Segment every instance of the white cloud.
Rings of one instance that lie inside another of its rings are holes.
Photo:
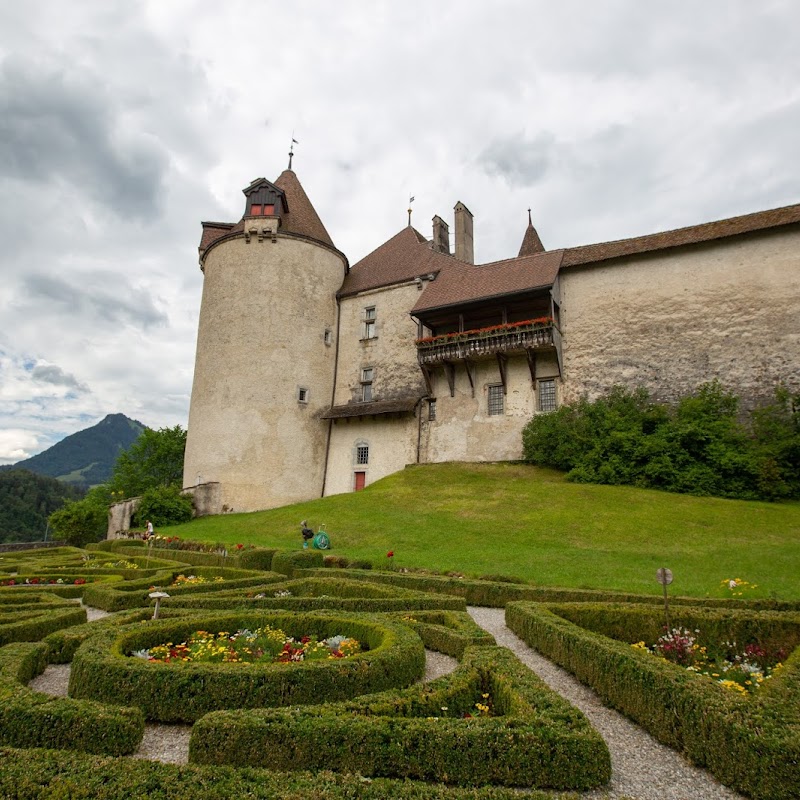
[[[624,0],[597,4],[508,0],[490,4],[362,3],[350,0],[309,9],[236,0],[212,7],[202,0],[74,4],[67,15],[55,0],[33,0],[0,8],[0,417],[6,452],[30,452],[119,410],[152,426],[186,424],[202,278],[196,263],[201,219],[238,220],[243,210],[242,188],[260,174],[274,179],[286,165],[291,134],[297,139],[295,169],[336,244],[355,262],[405,225],[408,195],[415,195],[413,224],[428,235],[432,215],[450,216],[455,200],[463,200],[475,214],[476,258],[485,262],[516,254],[531,208],[545,246],[556,247],[619,238],[797,202],[800,173],[795,141],[800,117],[800,61],[795,57],[800,8],[789,0],[766,0],[757,6],[720,0],[653,5]]]

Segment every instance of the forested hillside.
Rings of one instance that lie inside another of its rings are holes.
[[[79,490],[54,478],[38,475],[28,470],[20,469],[14,469],[0,473],[0,542],[40,541],[44,538],[48,516],[63,505],[65,499],[77,499],[81,494]]]
[[[28,459],[0,469],[6,471],[13,469],[25,469],[40,475],[49,476],[74,485],[85,488],[105,482],[110,478],[117,457],[134,443],[144,429],[142,424],[121,414],[110,414],[94,426],[68,436],[48,449]]]

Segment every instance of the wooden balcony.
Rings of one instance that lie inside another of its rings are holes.
[[[450,362],[467,361],[503,354],[522,353],[545,350],[559,349],[560,333],[552,322],[531,324],[501,326],[488,330],[465,331],[460,333],[433,337],[416,341],[420,366],[434,366]]]

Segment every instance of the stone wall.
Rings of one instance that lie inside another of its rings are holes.
[[[377,480],[402,469],[407,465],[416,462],[417,418],[409,413],[394,417],[373,417],[340,419],[333,422],[325,492],[326,496],[355,490],[355,472],[365,472],[365,485],[369,485]],[[368,463],[358,465],[356,455],[358,445],[369,447]]]
[[[124,501],[112,504],[109,508],[108,520],[107,539],[111,539],[120,538],[120,535],[131,529],[131,519],[138,507],[141,501],[141,497],[137,497],[128,499]]]
[[[800,391],[800,231],[785,230],[750,235],[643,256],[621,258],[605,265],[563,270],[561,277],[564,348],[564,402],[572,402],[584,393],[593,398],[617,384],[648,387],[658,400],[674,401],[715,377],[742,398],[745,409],[772,396],[775,385],[781,381]]]
[[[421,462],[510,460],[522,458],[522,428],[536,412],[537,399],[526,358],[512,355],[507,361],[507,392],[504,397],[503,414],[488,415],[488,387],[502,382],[496,360],[475,361],[474,397],[464,365],[457,363],[454,382],[455,396],[451,398],[449,384],[442,368],[436,369],[433,385],[436,402],[436,419],[428,422],[428,414],[423,410],[421,445]],[[537,379],[557,376],[558,370],[555,354],[537,358]]]
[[[423,396],[427,393],[416,356],[417,325],[408,313],[420,295],[414,282],[362,293],[356,296],[343,298],[340,303],[339,361],[335,405],[361,401],[361,369],[373,366],[373,400],[385,400]],[[364,339],[364,312],[367,307],[375,307],[375,337]]]
[[[335,297],[344,273],[344,259],[338,252],[298,237],[278,235],[277,241],[236,238],[213,247],[205,256],[203,292],[185,460],[184,486],[215,482],[220,483],[220,506],[236,512],[268,508],[321,496],[328,425],[319,415],[329,408],[333,392],[337,308]],[[306,389],[304,401],[299,398],[299,389]],[[325,331],[331,332],[330,344],[326,343]]]

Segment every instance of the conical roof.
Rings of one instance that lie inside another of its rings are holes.
[[[546,251],[537,232],[532,223],[531,217],[529,208],[529,220],[518,255],[520,257],[528,256]]]
[[[274,182],[274,186],[284,191],[289,211],[283,216],[282,227],[284,231],[300,234],[315,239],[332,247],[335,246],[304,190],[294,171],[286,169]]]

